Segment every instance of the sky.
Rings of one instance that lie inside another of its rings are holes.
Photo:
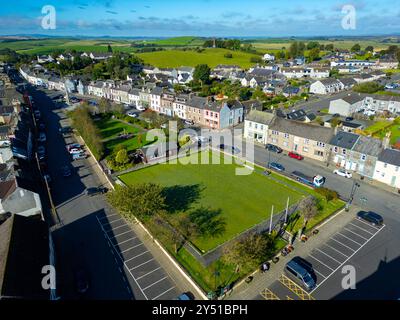
[[[0,35],[27,34],[41,34],[59,36],[93,36],[164,37],[181,36],[252,37],[323,36],[386,35],[400,33],[400,0],[267,0],[115,0],[3,0],[0,9]],[[55,10],[55,29],[45,29],[42,25],[43,16],[42,8],[47,5],[53,6]],[[342,21],[346,14],[342,10],[344,5],[351,5],[355,10],[355,28],[343,28]]]

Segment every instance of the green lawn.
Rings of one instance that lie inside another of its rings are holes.
[[[231,239],[240,233],[265,220],[270,216],[272,204],[275,208],[275,213],[282,211],[285,207],[288,196],[291,204],[298,202],[304,195],[300,192],[277,183],[257,172],[241,176],[235,175],[236,164],[179,164],[160,164],[121,176],[120,179],[127,184],[134,184],[148,182],[158,183],[166,187],[180,186],[174,197],[178,199],[187,195],[192,198],[190,203],[184,209],[170,215],[170,221],[173,225],[178,215],[200,208],[213,212],[219,212],[220,216],[226,220],[226,231],[222,236],[211,238],[197,238],[193,242],[201,251],[206,252]],[[220,155],[213,153],[209,153],[210,160],[216,161]],[[200,190],[200,195],[193,197],[193,190]],[[198,156],[194,155],[191,159]]]
[[[235,64],[247,69],[255,64],[250,61],[251,57],[259,57],[259,56],[252,54],[239,51],[232,51],[224,49],[205,49],[203,52],[199,53],[195,51],[168,50],[137,54],[138,56],[144,60],[148,64],[163,68],[171,67],[172,68],[182,66],[192,66],[194,67],[199,64],[207,64],[211,67],[214,67],[219,64]],[[229,52],[233,54],[233,59],[225,58],[224,55]]]
[[[96,124],[100,130],[101,135],[103,139],[110,139],[117,138],[119,134],[130,133],[137,133],[139,130],[135,127],[114,119],[108,118],[104,118],[96,122]]]
[[[366,134],[371,134],[375,137],[381,139],[383,139],[389,131],[391,132],[391,136],[390,143],[393,145],[397,143],[397,142],[400,138],[400,124],[392,123],[388,121],[379,121],[364,130]]]

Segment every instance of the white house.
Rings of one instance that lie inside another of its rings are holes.
[[[334,100],[330,102],[329,111],[330,114],[339,114],[342,116],[346,117],[350,116],[354,113],[356,112],[363,106],[364,96],[363,96],[359,94],[350,94],[342,98]]]
[[[290,79],[297,78],[297,79],[302,78],[315,78],[317,79],[328,78],[330,73],[330,69],[328,68],[323,67],[319,68],[310,67],[306,68],[302,67],[283,67],[282,69],[281,67],[281,72],[286,78]]]
[[[187,112],[187,107],[188,95],[178,95],[173,103],[173,111],[174,115],[175,115],[182,119],[187,119],[186,110]]]
[[[338,92],[344,89],[344,86],[339,80],[331,78],[329,78],[325,79],[319,80],[311,84],[310,89],[310,93],[319,94],[330,94]]]
[[[139,92],[140,90],[136,88],[132,88],[128,93],[129,104],[130,104],[136,107],[139,106],[140,96]]]
[[[163,91],[164,90],[160,87],[156,87],[152,89],[150,93],[150,109],[151,109],[159,113],[161,112],[161,98]]]
[[[400,150],[388,149],[384,149],[380,154],[376,163],[373,179],[393,187],[400,189]]]
[[[275,56],[271,54],[266,53],[263,57],[263,60],[266,61],[273,61],[275,60]]]
[[[251,110],[248,114],[245,119],[244,134],[245,139],[260,143],[266,145],[268,140],[268,132],[269,126],[274,117],[273,113],[269,113],[256,110]]]

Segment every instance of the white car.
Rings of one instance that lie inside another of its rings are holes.
[[[334,171],[334,174],[350,179],[352,178],[352,173],[348,171],[342,169],[338,169]]]
[[[137,107],[136,105],[136,109],[140,111],[145,111],[146,110],[145,107],[144,107],[140,105],[138,105]]]
[[[70,150],[69,151],[69,152],[71,155],[75,154],[79,154],[83,153],[83,150],[82,149],[74,148]]]
[[[135,112],[131,111],[132,112],[128,112],[127,115],[134,118],[137,118],[138,116]]]

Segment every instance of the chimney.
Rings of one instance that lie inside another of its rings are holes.
[[[390,148],[390,141],[391,135],[391,131],[390,131],[388,132],[387,132],[383,140],[383,148],[386,149]]]

